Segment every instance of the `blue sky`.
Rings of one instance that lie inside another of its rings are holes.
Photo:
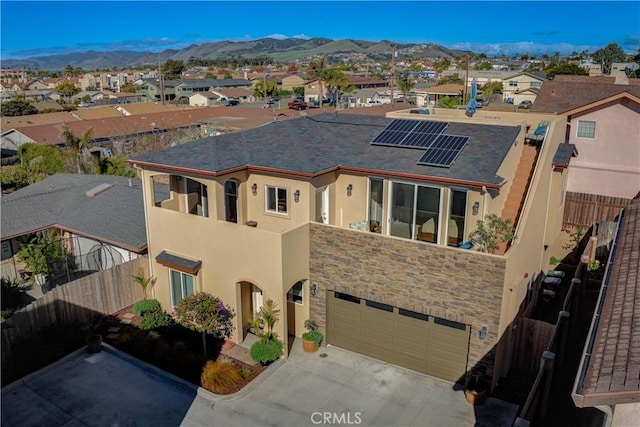
[[[120,49],[157,52],[167,48],[179,49],[190,45],[223,40],[243,41],[267,37],[322,37],[339,40],[347,38],[373,41],[388,40],[400,43],[436,43],[448,47],[492,54],[552,54],[557,51],[563,54],[586,50],[592,52],[612,42],[618,43],[626,52],[636,52],[640,44],[640,1],[607,2],[603,1],[499,1],[495,2],[473,1],[414,1],[402,2],[380,1],[196,1],[190,2],[168,1],[66,1],[44,1],[38,2],[1,0],[0,58],[5,59],[93,50],[115,50]]]

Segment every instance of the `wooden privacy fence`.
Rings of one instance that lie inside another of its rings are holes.
[[[593,225],[605,221],[614,221],[616,217],[620,214],[621,210],[632,202],[632,199],[582,193],[568,192],[566,194],[563,221],[563,229],[567,229],[581,227],[587,229]]]
[[[111,314],[129,306],[143,298],[142,289],[131,276],[137,273],[139,267],[143,267],[148,276],[148,266],[147,257],[143,256],[132,260],[54,288],[43,296],[17,312],[3,325],[2,334],[2,352],[10,351],[12,343],[34,336],[43,329],[59,323],[86,322],[91,321],[97,314]]]

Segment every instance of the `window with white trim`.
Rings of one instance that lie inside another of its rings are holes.
[[[297,303],[295,304],[302,305],[303,303],[303,283],[302,281],[298,281],[298,282],[294,284],[287,294],[287,300],[290,302]]]
[[[518,87],[518,81],[511,80],[513,81],[509,81],[509,86],[512,87]]]
[[[541,88],[541,82],[537,81],[533,81],[532,83],[531,81],[530,87],[533,88]]]
[[[172,300],[172,305],[177,306],[180,301],[186,297],[195,293],[194,280],[194,276],[185,273],[177,270],[170,269],[170,281]]]
[[[287,189],[285,188],[273,186],[266,186],[266,211],[286,215],[288,212],[287,193]]]
[[[595,138],[595,133],[596,121],[587,121],[579,120],[577,130],[577,137],[582,138],[591,138],[591,139]]]

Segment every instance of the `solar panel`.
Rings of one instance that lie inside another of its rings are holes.
[[[469,137],[443,135],[429,147],[418,161],[418,165],[430,166],[449,167],[453,164],[468,142]]]
[[[439,122],[419,120],[399,119],[395,119],[376,136],[371,142],[372,145],[395,146],[406,148],[414,148],[423,149],[431,145],[449,125],[447,122]]]

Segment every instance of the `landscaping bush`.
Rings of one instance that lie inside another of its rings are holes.
[[[160,302],[155,299],[149,299],[147,300],[141,300],[135,303],[133,309],[134,313],[139,315],[143,315],[147,312],[161,309]]]
[[[173,322],[171,316],[166,313],[160,308],[150,311],[148,311],[143,314],[139,325],[140,329],[146,330],[155,329],[161,327],[170,326]]]
[[[250,357],[255,361],[264,364],[275,361],[283,355],[284,343],[275,336],[273,336],[267,340],[259,340],[252,345],[250,349]]]
[[[201,386],[208,390],[215,392],[220,389],[232,387],[241,382],[243,378],[241,369],[237,366],[231,363],[208,361],[202,371],[201,378]]]

